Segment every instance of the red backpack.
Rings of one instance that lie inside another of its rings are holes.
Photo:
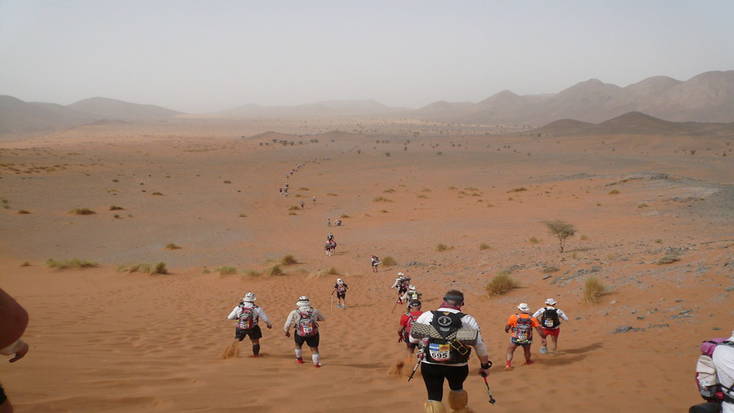
[[[305,312],[298,311],[299,320],[296,323],[296,332],[299,336],[306,337],[314,336],[318,334],[318,325],[316,321],[316,317],[314,315],[313,310],[309,310]]]
[[[407,340],[409,337],[413,326],[422,312],[421,312],[417,315],[413,315],[413,312],[410,311],[406,313],[407,319],[406,325],[405,326],[403,330],[403,337]]]

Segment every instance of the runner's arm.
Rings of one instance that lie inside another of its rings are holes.
[[[236,306],[227,317],[227,319],[232,320],[234,320],[238,318],[240,314],[240,307],[238,306]]]
[[[316,310],[315,309],[316,316],[316,320],[318,321],[322,321],[326,320],[326,319],[320,311]]]
[[[295,314],[295,310],[290,313],[289,314],[284,324],[283,329],[284,333],[289,333],[289,330],[293,323],[293,321]]]
[[[536,318],[540,317],[543,313],[545,309],[546,308],[539,308],[532,316],[534,318]]]
[[[262,319],[266,324],[266,325],[270,326],[272,325],[267,315],[264,310],[260,307],[257,307],[258,315],[258,317]]]
[[[559,308],[558,313],[559,317],[566,321],[570,320],[569,319],[567,315],[561,310]]]

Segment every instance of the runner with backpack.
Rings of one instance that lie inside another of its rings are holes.
[[[400,327],[398,331],[399,342],[405,342],[408,355],[412,355],[418,344],[410,342],[410,333],[413,326],[416,321],[423,312],[421,310],[422,303],[417,300],[409,302],[406,313],[401,316],[400,323]]]
[[[689,409],[689,413],[734,413],[734,331],[731,338],[716,338],[702,342],[700,348],[701,352],[696,365],[696,381],[699,393],[706,402],[693,406]]]
[[[314,367],[321,367],[318,347],[319,345],[319,326],[318,321],[326,320],[322,314],[316,309],[312,307],[309,298],[305,296],[301,296],[296,303],[297,309],[290,312],[283,327],[284,335],[290,337],[290,329],[294,328],[294,335],[296,362],[303,365],[302,348],[304,342],[308,345],[312,353],[312,360]]]
[[[450,390],[448,400],[452,413],[468,413],[468,394],[462,387],[469,373],[468,363],[472,347],[476,350],[476,354],[481,364],[478,374],[486,380],[492,363],[489,361],[486,347],[482,339],[479,326],[475,318],[460,311],[464,303],[463,293],[457,290],[451,290],[446,293],[438,310],[426,312],[419,316],[411,330],[410,343],[421,344],[422,348],[420,354],[421,373],[428,393],[428,399],[424,405],[425,413],[445,413],[446,411],[442,403],[444,379],[448,381]]]
[[[331,293],[332,296],[336,291],[336,296],[338,301],[337,304],[337,308],[342,308],[342,309],[346,308],[345,301],[346,293],[349,288],[347,284],[340,278],[338,278]]]
[[[400,298],[401,302],[405,302],[409,303],[412,301],[419,301],[422,297],[422,293],[418,292],[416,287],[413,285],[409,285],[409,286],[406,292]]]
[[[378,268],[381,263],[381,262],[378,256],[373,255],[370,257],[371,263],[371,267],[373,272],[378,272]]]
[[[407,291],[410,285],[411,278],[407,276],[402,272],[397,273],[398,276],[391,287],[397,289],[397,301],[395,302],[403,304],[402,297]]]
[[[241,342],[245,337],[249,337],[252,343],[252,349],[253,357],[259,357],[260,345],[259,341],[262,336],[261,330],[258,324],[260,319],[264,321],[268,329],[272,329],[272,325],[263,309],[255,304],[256,296],[253,292],[247,292],[240,303],[231,311],[227,318],[231,320],[236,320],[235,339],[233,346],[236,346],[237,341]]]
[[[566,321],[570,320],[562,310],[556,308],[557,303],[554,298],[549,298],[545,300],[546,306],[539,309],[533,314],[533,318],[535,318],[540,322],[542,331],[546,335],[541,337],[541,346],[539,350],[540,354],[545,354],[548,352],[547,343],[547,338],[549,335],[552,346],[551,351],[553,352],[557,351],[557,344],[560,331],[561,319]]]
[[[534,328],[542,338],[545,334],[540,328],[540,324],[538,320],[530,315],[530,307],[525,303],[520,303],[517,308],[521,312],[510,316],[504,329],[506,333],[511,333],[510,342],[507,349],[505,369],[511,369],[513,356],[515,351],[518,346],[522,346],[526,362],[526,366],[532,364],[531,354],[532,334]]]

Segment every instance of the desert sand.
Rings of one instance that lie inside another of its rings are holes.
[[[404,353],[396,338],[400,310],[391,311],[395,293],[389,288],[398,270],[406,272],[424,295],[424,311],[437,307],[445,290],[455,287],[467,293],[465,311],[477,317],[494,363],[489,380],[498,404],[489,406],[482,380],[475,373],[465,382],[474,411],[583,412],[678,412],[699,401],[692,376],[700,340],[730,335],[734,310],[734,156],[731,137],[644,135],[496,136],[476,125],[437,133],[431,125],[391,122],[271,122],[181,119],[161,124],[96,124],[34,138],[0,142],[0,228],[0,285],[30,311],[31,322],[25,336],[32,349],[23,361],[0,367],[2,383],[19,412],[320,412],[421,411],[426,392],[420,378],[410,383],[390,370]],[[534,343],[536,363],[526,367],[517,351],[513,371],[502,370],[507,339],[503,323],[521,301],[537,309],[546,297],[555,297],[571,319],[563,325],[558,354],[540,355]],[[322,369],[294,363],[292,339],[283,337],[281,325],[299,295],[308,295],[328,319],[321,324]],[[253,291],[276,327],[263,333],[261,358],[249,358],[250,344],[243,341],[239,358],[221,359],[222,350],[232,341],[234,324],[224,318],[246,291]],[[542,221],[563,219],[579,229],[562,255]],[[500,271],[509,271],[522,287],[499,297],[488,297],[484,286]],[[609,289],[598,304],[583,302],[584,281],[593,275]],[[337,276],[350,284],[346,310],[334,308],[329,294]],[[48,258],[59,260],[78,258],[99,263],[95,268],[53,269],[44,264]],[[165,262],[169,275],[121,271],[135,264]],[[393,257],[398,265],[370,272],[369,256]],[[286,275],[272,276],[266,272],[288,253],[300,263],[281,267]],[[330,230],[340,245],[333,257],[324,256],[323,241]],[[290,194],[286,199],[277,192],[291,168],[304,164],[289,180]],[[344,227],[326,227],[326,219],[343,216]],[[679,261],[658,265],[659,258],[673,254]],[[95,214],[72,215],[76,208],[90,208]],[[220,267],[235,267],[236,274],[226,274]]]

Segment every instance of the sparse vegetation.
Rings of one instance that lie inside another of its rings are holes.
[[[583,293],[584,299],[587,303],[598,303],[603,294],[605,293],[606,289],[602,282],[595,277],[591,277],[586,280],[584,287]]]
[[[580,238],[580,240],[584,241],[589,240],[588,236],[584,235],[581,235]]]
[[[237,269],[235,267],[227,266],[223,266],[216,269],[216,271],[221,275],[230,275],[235,274],[237,273]]]
[[[638,205],[637,208],[641,208],[640,209],[649,207],[649,205],[645,203],[642,203]]]
[[[479,245],[479,249],[482,250],[486,250],[491,249],[491,246],[489,244],[485,243],[480,243]]]
[[[574,226],[561,220],[553,220],[544,222],[548,229],[550,233],[557,237],[559,239],[560,251],[562,254],[564,251],[566,239],[572,236],[577,232]]]
[[[496,296],[503,295],[509,292],[514,289],[519,288],[519,283],[510,276],[508,272],[503,271],[499,273],[487,284],[486,289],[487,293],[491,296]]]
[[[299,263],[294,257],[294,256],[289,254],[289,255],[284,256],[281,260],[281,264],[286,266],[290,265],[294,265]]]
[[[381,196],[380,196],[373,199],[374,202],[391,202],[393,201],[389,199]]]
[[[341,275],[339,271],[334,267],[331,267],[327,272],[328,275]]]
[[[395,191],[395,189],[391,188],[389,188],[383,191],[385,193],[394,193]]]
[[[453,246],[449,246],[445,244],[441,243],[438,243],[436,247],[436,251],[441,252],[442,252],[453,249],[454,248]]]
[[[527,191],[527,188],[523,187],[517,187],[519,188],[515,188],[508,191],[506,192],[511,193],[522,192]]]
[[[124,208],[119,206],[113,205],[109,207],[110,212],[111,211],[124,210]]]
[[[74,268],[78,269],[98,267],[97,263],[85,260],[82,260],[74,258],[69,260],[61,260],[49,259],[46,261],[46,265],[51,268],[58,269],[64,269]]]
[[[343,214],[341,215],[340,216],[341,219],[345,219],[352,218],[347,214]]]
[[[295,205],[288,207],[289,212],[290,211],[293,211],[300,210],[300,207]]]
[[[611,195],[615,195],[620,194],[620,191],[616,189],[611,190],[608,194]]]
[[[544,268],[543,266],[542,272],[545,274],[558,272],[560,270],[558,267],[552,266],[545,266]]]
[[[19,266],[23,267],[27,267],[31,266],[30,262],[26,261],[24,262]]]
[[[122,266],[118,268],[118,271],[132,273],[139,272],[149,274],[168,274],[167,268],[165,262],[160,262],[156,264],[141,263],[129,266]]]
[[[163,193],[159,192],[155,191],[157,192],[153,192],[152,195],[157,196],[163,196]]]
[[[274,265],[269,271],[269,275],[272,276],[278,276],[285,275],[285,274],[282,270],[279,265]]]
[[[387,256],[382,259],[381,260],[382,265],[389,267],[397,265],[397,261],[392,257],[391,256]]]
[[[658,265],[662,265],[669,264],[680,261],[680,257],[674,254],[667,254],[659,259],[657,262]]]
[[[254,270],[249,270],[245,272],[245,274],[251,277],[258,277],[262,275],[262,273]]]
[[[173,250],[181,249],[182,247],[174,243],[170,243],[165,246],[166,249]]]
[[[295,212],[292,211],[288,213],[288,215],[292,216],[296,216],[299,215]]]
[[[539,244],[541,241],[535,237],[533,236],[534,237],[530,237],[528,241],[532,244]]]
[[[242,213],[240,213],[239,216],[241,218],[246,218],[247,216],[246,214]]]
[[[22,210],[18,210],[18,214],[24,215],[27,214],[31,214],[28,210],[20,209]]]
[[[95,211],[92,210],[88,208],[78,208],[70,210],[70,213],[76,215],[90,215],[95,214]]]

